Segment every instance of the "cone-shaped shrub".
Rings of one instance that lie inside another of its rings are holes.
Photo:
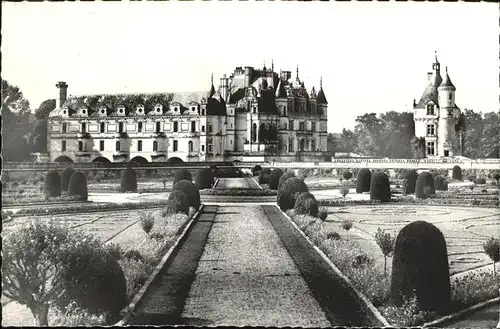
[[[180,169],[175,172],[173,183],[174,185],[179,181],[185,180],[192,181],[192,176],[190,172],[186,169]]]
[[[452,179],[457,180],[462,180],[463,176],[462,171],[460,166],[456,165],[455,165],[452,170]]]
[[[435,184],[435,189],[441,191],[447,191],[448,189],[448,183],[444,177],[440,175],[439,175],[434,178]]]
[[[199,190],[210,188],[212,188],[212,187],[214,183],[214,176],[213,171],[207,168],[202,168],[204,169],[199,169],[196,174],[195,180],[195,184]]]
[[[190,181],[186,180],[181,180],[174,184],[172,191],[176,190],[180,190],[184,192],[186,195],[188,199],[188,203],[190,207],[194,207],[195,209],[199,208],[201,203],[200,200],[200,196],[199,191],[195,184]]]
[[[385,173],[381,172],[376,172],[371,176],[370,191],[370,200],[379,200],[383,202],[389,202],[391,199],[390,186],[389,181],[389,177]]]
[[[315,217],[318,215],[318,205],[314,195],[308,192],[302,192],[298,197],[295,203],[294,210],[294,214],[301,215],[309,215]]]
[[[283,174],[280,178],[278,183],[278,187],[277,190],[279,190],[284,182],[290,178],[295,177],[295,175],[293,171],[288,171],[284,173]]]
[[[294,207],[297,199],[300,194],[304,192],[308,192],[308,189],[306,185],[300,178],[293,177],[286,180],[282,185],[278,191],[277,199],[277,203],[281,210],[284,211],[295,208]]]
[[[71,177],[69,184],[68,195],[78,197],[78,200],[87,201],[88,197],[87,179],[86,179],[85,175],[81,172],[75,172]]]
[[[282,175],[283,175],[283,171],[279,168],[274,168],[271,172],[269,180],[269,189],[273,190],[277,190],[278,189],[279,181]]]
[[[263,168],[260,173],[258,177],[258,180],[259,184],[268,184],[269,182],[271,171],[271,169],[269,168]]]
[[[353,176],[352,172],[348,171],[344,171],[343,174],[343,178],[347,180],[349,180]]]
[[[426,221],[415,221],[405,226],[399,233],[396,239],[392,267],[391,296],[395,305],[403,305],[404,299],[412,298],[414,293],[421,309],[439,312],[446,311],[450,303],[451,295],[448,256],[444,236],[438,228]]]
[[[99,241],[90,237],[86,237],[85,242],[75,244],[68,250],[63,250],[61,266],[62,268],[62,283],[66,289],[64,295],[58,299],[58,306],[62,307],[66,306],[73,301],[81,308],[92,314],[108,313],[107,321],[109,325],[114,322],[119,318],[121,310],[125,307],[127,302],[126,287],[126,280],[123,271],[118,263],[105,249],[101,247]]]
[[[172,215],[176,214],[181,213],[188,215],[189,213],[189,203],[187,194],[183,191],[177,189],[172,191],[169,196],[167,201],[166,212],[167,215]]]
[[[404,178],[408,180],[407,183],[408,185],[407,190],[407,194],[411,194],[415,193],[416,183],[416,182],[418,175],[416,171],[414,170],[409,170],[405,172],[404,177]]]
[[[62,191],[68,191],[70,180],[72,176],[75,172],[73,168],[69,167],[67,167],[62,171],[61,178],[61,185]]]
[[[47,173],[44,183],[44,188],[50,197],[60,197],[61,195],[61,178],[59,172],[54,170],[52,170]]]
[[[372,175],[370,170],[366,168],[364,168],[359,171],[357,178],[356,187],[356,193],[368,192],[370,191],[371,175]]]
[[[416,197],[420,199],[425,199],[429,197],[429,195],[431,195],[435,194],[435,185],[433,175],[428,172],[422,172],[422,173],[418,175],[416,183],[415,194]]]
[[[122,193],[125,192],[137,192],[137,180],[135,170],[131,167],[127,167],[126,169],[122,171],[121,180],[120,190]]]
[[[255,176],[259,175],[262,170],[262,167],[259,165],[255,165],[252,169],[253,176]]]

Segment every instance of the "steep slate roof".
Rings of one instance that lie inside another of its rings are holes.
[[[224,116],[226,115],[226,104],[218,91],[214,95],[207,100],[207,115],[211,115]]]
[[[258,100],[259,113],[279,114],[278,113],[277,108],[274,99],[274,94],[273,89],[268,89],[270,90],[264,90],[261,92],[261,96]]]
[[[282,84],[281,78],[278,83],[278,85],[276,89],[276,98],[287,98],[287,94],[283,82]]]
[[[316,102],[319,104],[328,104],[322,87],[320,87],[320,89],[316,97]]]
[[[228,103],[230,104],[234,104],[238,102],[240,100],[245,97],[245,88],[240,88],[230,95]]]
[[[455,88],[455,87],[451,81],[448,72],[446,68],[446,74],[444,79],[440,85],[438,86],[441,87],[451,87]]]
[[[442,78],[438,72],[435,72],[431,78],[428,85],[425,90],[416,106],[416,108],[425,108],[430,100],[434,102],[434,104],[438,105],[438,89],[437,91],[438,86],[443,82]]]

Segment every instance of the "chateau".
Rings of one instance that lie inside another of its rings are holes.
[[[437,157],[444,157],[457,156],[461,155],[460,144],[456,132],[455,127],[459,120],[461,111],[455,103],[455,93],[456,89],[449,76],[447,67],[444,80],[440,73],[440,64],[436,55],[434,63],[432,65],[432,72],[428,72],[428,84],[419,102],[413,101],[415,128],[415,136],[425,138],[425,148],[426,156],[430,158]]]
[[[273,64],[271,68],[237,67],[229,77],[223,75],[217,90],[212,82],[209,91],[200,92],[68,96],[68,84],[60,81],[56,86],[59,91],[56,108],[49,114],[48,127],[48,151],[51,162],[122,162],[135,161],[139,162],[192,161],[269,161],[295,161],[299,160],[322,161],[327,150],[327,102],[321,81],[318,92],[313,88],[307,91],[297,68],[296,77],[292,78],[290,71],[274,72]]]

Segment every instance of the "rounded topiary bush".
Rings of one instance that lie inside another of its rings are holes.
[[[137,192],[137,181],[136,174],[135,170],[131,167],[127,167],[126,169],[122,171],[120,189],[121,192]]]
[[[371,177],[372,175],[370,170],[366,168],[362,168],[358,173],[356,185],[356,193],[358,193],[369,192],[370,190]]]
[[[61,178],[61,185],[62,191],[68,191],[70,180],[72,176],[75,172],[73,168],[69,167],[67,167],[62,171]]]
[[[406,180],[407,178],[407,188],[406,192],[407,194],[411,194],[415,193],[416,183],[416,182],[418,175],[416,171],[414,170],[409,170],[405,172],[404,177]]]
[[[448,183],[446,179],[443,176],[439,175],[434,178],[435,184],[435,189],[441,191],[447,191],[448,189]]]
[[[389,178],[385,173],[381,172],[376,172],[371,176],[370,191],[370,200],[379,200],[383,202],[387,202],[391,200],[391,195],[390,191]]]
[[[269,168],[263,168],[260,173],[258,177],[258,180],[259,184],[268,184],[269,182],[271,171],[271,169]]]
[[[303,192],[297,197],[294,208],[294,214],[299,215],[309,215],[315,217],[318,215],[318,204],[315,198],[311,193],[307,192]]]
[[[440,230],[432,224],[424,221],[416,221],[404,226],[397,236],[395,244],[392,266],[391,295],[393,302],[397,305],[402,305],[405,299],[412,298],[414,293],[421,309],[435,311],[446,311],[450,303],[451,295],[449,269],[448,257],[445,239]]]
[[[348,171],[344,171],[343,174],[343,178],[347,180],[351,179],[353,175],[352,172]]]
[[[82,172],[75,172],[71,177],[69,184],[68,195],[71,196],[78,197],[78,201],[79,200],[87,201],[88,197],[88,193],[87,180],[85,176]]]
[[[277,190],[278,189],[279,181],[283,174],[283,171],[279,168],[274,168],[271,172],[269,180],[269,189],[273,190]]]
[[[460,166],[456,165],[455,165],[452,170],[452,179],[457,180],[462,180],[463,176],[462,171]]]
[[[252,169],[253,176],[258,176],[262,170],[262,167],[259,165],[255,165]]]
[[[435,194],[435,185],[433,175],[428,172],[423,172],[419,174],[417,178],[415,192],[415,196],[420,199],[425,199],[429,197],[431,195]]]
[[[475,180],[474,178],[474,183],[477,184],[486,184],[486,179],[484,178],[476,178]]]
[[[70,249],[62,251],[62,260],[61,264],[62,272],[62,283],[65,288],[64,294],[58,300],[58,307],[64,307],[73,301],[78,306],[92,314],[100,314],[105,313],[107,316],[107,323],[110,324],[117,321],[120,316],[120,311],[127,305],[126,284],[126,280],[123,272],[117,261],[100,245],[100,241],[87,236],[85,242],[73,244]]]
[[[214,185],[214,176],[213,171],[207,168],[203,168],[198,170],[195,177],[195,184],[199,190],[210,188]]]
[[[286,180],[281,186],[278,191],[277,199],[277,203],[281,210],[284,211],[291,209],[295,207],[296,200],[301,193],[310,191],[304,182],[298,178],[293,177]]]
[[[186,180],[181,180],[174,184],[172,191],[176,190],[180,190],[184,192],[187,195],[189,207],[194,207],[192,208],[198,209],[199,208],[201,203],[200,200],[200,196],[199,191],[196,185],[190,181]]]
[[[173,183],[174,185],[179,181],[185,180],[192,181],[192,176],[188,169],[180,169],[175,172]]]
[[[183,191],[178,189],[176,190],[172,190],[168,198],[166,207],[165,212],[168,215],[173,215],[178,213],[182,213],[188,215],[189,213],[189,203],[187,194]]]
[[[469,175],[468,177],[467,175],[467,180],[471,181],[469,182],[474,182],[477,176],[475,175]]]
[[[293,171],[287,171],[283,173],[283,174],[280,178],[278,183],[278,187],[277,190],[279,190],[284,182],[290,178],[295,177],[295,175]]]
[[[54,170],[52,170],[47,173],[44,183],[44,189],[48,194],[51,197],[60,197],[61,195],[61,178],[59,172]]]

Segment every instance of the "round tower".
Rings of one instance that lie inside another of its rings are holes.
[[[455,130],[455,125],[457,122],[459,114],[458,109],[455,103],[455,93],[456,89],[451,80],[448,73],[448,69],[446,68],[445,76],[438,88],[439,115],[438,134],[438,155],[446,157],[458,155],[458,142]]]

